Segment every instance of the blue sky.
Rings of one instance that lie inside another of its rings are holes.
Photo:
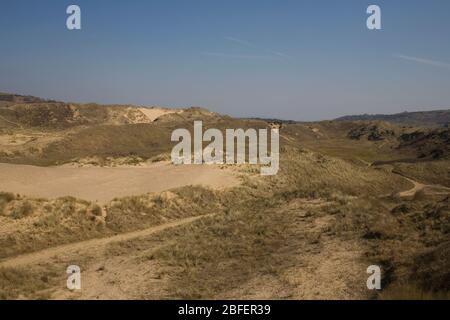
[[[183,106],[200,105],[215,111],[236,116],[254,116],[301,120],[328,119],[347,114],[382,113],[450,108],[450,0],[373,1],[355,0],[336,1],[328,0],[287,1],[243,0],[145,0],[114,1],[100,0],[42,0],[38,1],[2,0],[0,8],[0,90],[76,102],[125,103],[145,105]],[[71,4],[80,5],[82,12],[82,31],[66,30],[66,7]],[[369,31],[366,27],[366,8],[371,4],[380,5],[382,12],[382,31]]]

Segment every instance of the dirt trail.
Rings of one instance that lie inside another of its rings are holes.
[[[450,192],[450,188],[444,186],[431,184],[424,184],[417,181],[401,173],[394,170],[391,171],[391,172],[402,177],[410,182],[414,185],[413,188],[405,191],[399,192],[397,195],[402,198],[413,197],[417,194],[415,193],[422,191],[429,195],[434,195],[449,194]]]
[[[417,193],[422,191],[429,195],[441,195],[450,194],[450,188],[440,185],[428,184],[424,184],[395,170],[392,166],[390,172],[393,174],[400,176],[408,181],[413,184],[413,188],[403,191],[397,193],[397,196],[401,198],[410,198],[414,197]],[[380,166],[379,164],[375,164],[376,162],[368,164],[368,167]],[[358,158],[361,162],[366,163],[368,162]],[[382,197],[389,196],[387,195],[383,195]]]
[[[423,189],[427,186],[414,180],[406,177],[404,176],[402,176],[402,177],[410,182],[414,185],[413,188],[405,191],[399,192],[398,195],[400,197],[414,197],[416,193],[423,190]]]
[[[0,119],[4,120],[4,121],[17,126],[22,129],[23,129],[22,125],[18,123],[11,121],[7,119],[2,116],[0,116]]]
[[[18,256],[0,261],[0,268],[19,267],[26,265],[37,263],[47,260],[59,255],[63,255],[72,254],[79,251],[83,251],[84,252],[104,246],[111,243],[125,241],[140,237],[144,237],[166,229],[190,223],[196,220],[213,215],[211,214],[182,219],[142,230],[135,231],[116,235],[110,237],[93,239],[69,244],[54,247],[31,253]]]
[[[371,167],[372,165],[373,164],[369,162],[364,160],[365,159],[362,159],[358,157],[356,159],[368,167]]]
[[[255,273],[253,278],[233,289],[214,295],[212,292],[210,298],[219,299],[365,299],[367,294],[365,286],[367,264],[362,260],[363,249],[358,242],[340,240],[333,234],[327,234],[327,230],[336,222],[334,217],[321,213],[309,217],[309,209],[317,209],[331,204],[321,199],[296,201],[288,212],[297,216],[292,226],[300,236],[294,238],[284,250],[290,250],[293,264],[278,275]],[[157,259],[149,259],[153,251],[163,242],[146,238],[146,243],[140,248],[134,243],[124,244],[122,248],[130,248],[117,254],[111,253],[93,258],[83,265],[82,278],[82,290],[74,293],[64,288],[58,288],[52,292],[52,299],[158,299],[173,296],[170,286],[171,277]]]
[[[290,137],[286,136],[287,135],[280,134],[280,137],[285,139],[290,142],[297,142],[295,140]]]

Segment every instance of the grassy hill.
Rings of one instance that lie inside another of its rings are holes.
[[[196,222],[165,230],[150,236],[112,243],[88,253],[77,253],[24,268],[0,268],[0,298],[57,297],[68,261],[78,261],[85,272],[105,285],[99,293],[94,285],[82,290],[98,297],[115,292],[115,284],[120,283],[121,289],[116,298],[156,298],[331,299],[448,296],[450,208],[448,189],[440,185],[450,186],[449,129],[407,125],[393,121],[373,120],[301,122],[255,119],[237,119],[196,107],[176,110],[146,109],[137,106],[65,103],[5,94],[0,104],[0,162],[53,166],[93,157],[101,159],[93,165],[106,165],[100,170],[109,170],[110,159],[128,157],[141,160],[164,159],[174,144],[170,140],[171,132],[178,128],[192,129],[194,120],[202,120],[205,128],[268,128],[275,123],[280,127],[280,170],[277,176],[261,177],[250,166],[234,167],[243,183],[230,189],[214,190],[201,186],[186,186],[158,193],[139,194],[114,199],[101,207],[96,203],[74,198],[40,199],[0,190],[0,259],[95,238],[107,238],[191,217],[214,214]],[[383,292],[367,292],[365,269],[374,263],[383,267]],[[158,117],[147,117],[146,111],[156,112]]]
[[[398,124],[416,126],[431,126],[448,127],[450,123],[450,110],[438,110],[434,111],[412,112],[405,112],[391,115],[381,114],[369,115],[371,114],[345,116],[335,119],[338,121],[357,121],[361,120],[366,121],[373,121],[378,120],[396,123]]]
[[[6,93],[0,92],[0,102],[22,103],[28,103],[49,102],[56,102],[52,100],[48,100],[28,95],[22,95]]]
[[[146,108],[128,105],[114,105],[80,104],[57,102],[43,102],[37,98],[31,101],[17,99],[0,107],[0,143],[3,147],[0,151],[0,162],[40,165],[44,166],[67,163],[73,160],[88,157],[111,158],[124,157],[138,157],[145,160],[164,154],[169,154],[174,143],[170,142],[171,132],[178,128],[186,128],[192,131],[194,120],[202,120],[205,128],[212,127],[224,130],[228,128],[267,128],[267,123],[257,120],[247,120],[235,119],[215,113],[199,107],[194,107],[173,111],[169,109],[153,108]],[[160,111],[161,115],[155,119],[147,117],[146,112]]]

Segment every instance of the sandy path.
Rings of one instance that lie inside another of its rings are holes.
[[[327,234],[326,230],[335,223],[335,218],[328,215],[308,216],[307,211],[312,208],[318,208],[331,204],[321,200],[313,200],[304,203],[305,208],[291,212],[299,217],[293,224],[299,235],[311,235],[304,238],[300,236],[289,244],[292,256],[292,265],[278,274],[260,274],[256,271],[253,278],[237,287],[210,297],[216,299],[366,299],[368,291],[365,287],[367,276],[366,272],[367,264],[362,258],[364,250],[358,242],[336,238],[335,234]],[[163,299],[174,294],[169,285],[170,277],[157,259],[147,259],[161,244],[171,240],[151,242],[147,237],[141,249],[132,243],[123,246],[129,250],[119,254],[95,255],[82,265],[82,287],[80,291],[72,292],[61,286],[52,291],[52,299],[99,299],[103,300],[114,299]],[[319,240],[311,243],[311,236]]]
[[[395,170],[391,166],[390,173],[400,176],[410,182],[413,186],[412,188],[407,190],[396,193],[396,196],[403,198],[413,198],[418,192],[422,191],[428,195],[443,195],[450,194],[450,188],[440,185],[424,184],[407,176],[402,173]],[[391,196],[391,194],[385,194],[380,197],[387,197]],[[367,162],[363,160],[358,158],[357,159],[364,163]],[[385,166],[386,164],[376,165],[377,166]],[[373,163],[368,166],[373,167]]]
[[[18,257],[8,258],[0,262],[0,267],[20,267],[26,265],[32,264],[51,259],[53,257],[60,255],[66,255],[78,252],[85,252],[93,249],[97,249],[111,243],[116,242],[125,241],[140,237],[148,236],[154,233],[170,228],[190,223],[203,217],[212,216],[212,215],[206,215],[187,218],[145,229],[127,233],[120,234],[110,237],[89,240],[63,245],[54,247],[31,253],[17,256]]]
[[[404,191],[398,193],[399,197],[411,197],[415,196],[416,193],[422,190],[427,186],[414,180],[406,177],[405,176],[401,176],[410,182],[414,185],[413,188],[408,190]]]
[[[0,116],[1,119],[4,120],[4,121],[17,126],[20,128],[23,128],[22,125],[18,124],[20,123],[13,122],[7,119],[2,116]]]
[[[221,169],[216,166],[204,165],[184,165],[176,166],[164,163],[153,164],[142,167],[123,167],[119,168],[103,167],[68,167],[64,166],[54,167],[41,167],[0,163],[0,191],[12,192],[32,197],[47,198],[54,198],[66,196],[71,196],[82,199],[101,203],[105,203],[116,197],[121,197],[144,194],[150,192],[159,192],[173,188],[190,185],[203,185],[215,188],[222,188],[237,185],[239,182],[236,176],[231,170]]]
[[[407,180],[413,184],[413,188],[398,193],[398,196],[402,198],[414,197],[415,196],[417,192],[423,191],[427,194],[432,195],[442,195],[449,194],[450,192],[450,188],[444,186],[438,185],[424,184],[406,176],[405,175],[394,170],[393,169],[392,173],[400,176]]]

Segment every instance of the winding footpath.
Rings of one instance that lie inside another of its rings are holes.
[[[186,218],[141,230],[120,234],[109,237],[92,239],[53,247],[42,250],[5,259],[0,261],[0,268],[15,268],[37,263],[48,260],[59,255],[63,255],[72,254],[78,252],[84,252],[106,246],[111,243],[125,241],[141,237],[145,237],[164,230],[167,229],[191,223],[204,217],[213,216],[213,214],[205,215]]]

